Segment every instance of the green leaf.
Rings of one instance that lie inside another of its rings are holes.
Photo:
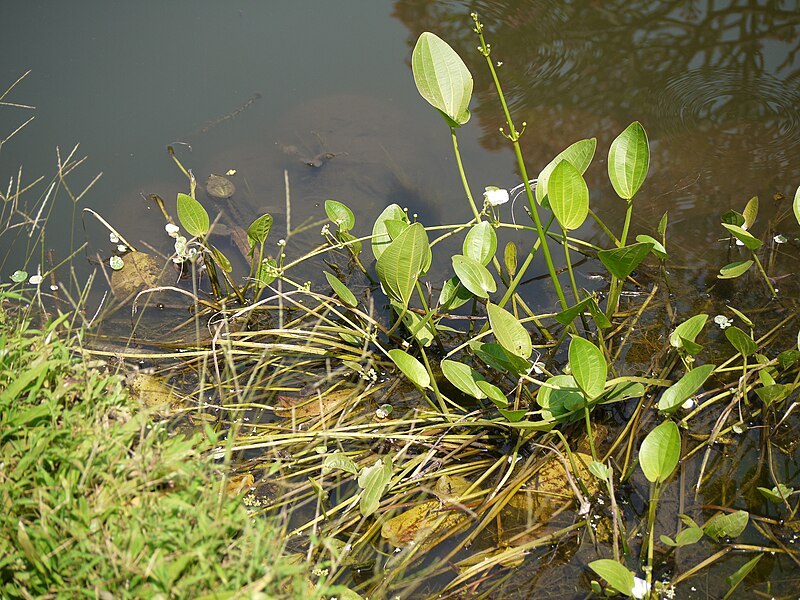
[[[658,405],[658,409],[663,412],[671,412],[678,408],[702,386],[714,370],[716,365],[711,364],[707,364],[688,371],[683,377],[667,389],[662,395]]]
[[[391,243],[392,239],[387,225],[387,221],[402,221],[408,224],[408,218],[406,213],[398,204],[389,204],[381,213],[376,220],[373,226],[371,243],[375,259],[378,260],[386,247]]]
[[[601,350],[591,342],[581,337],[572,337],[569,349],[569,362],[573,378],[581,389],[585,392],[589,399],[593,399],[599,396],[604,391],[607,375],[607,363]]]
[[[431,382],[429,374],[423,364],[414,357],[400,349],[393,349],[388,352],[390,358],[405,376],[414,383],[417,387],[425,389],[430,389]]]
[[[473,259],[463,255],[454,255],[452,258],[453,267],[462,285],[475,295],[481,298],[487,299],[490,293],[496,292],[496,284],[490,272],[479,262]]]
[[[679,532],[674,540],[664,535],[660,535],[660,540],[666,545],[673,547],[681,547],[693,544],[702,539],[703,531],[700,527],[690,527]]]
[[[489,400],[499,408],[506,409],[508,405],[508,401],[501,389],[487,381],[480,379],[476,381],[477,385]]]
[[[680,433],[675,423],[671,421],[665,421],[650,432],[643,441],[639,453],[640,465],[647,479],[651,482],[663,482],[671,475],[678,463],[680,456],[681,444]]]
[[[488,221],[482,221],[473,226],[467,234],[463,244],[463,254],[485,266],[489,263],[494,256],[497,248],[497,237],[494,229]]]
[[[380,500],[386,487],[391,479],[393,466],[391,458],[386,457],[384,464],[383,459],[378,459],[373,466],[363,468],[358,479],[358,485],[363,490],[359,505],[362,516],[366,517],[374,513],[380,507]]]
[[[758,214],[759,204],[758,196],[754,196],[748,201],[742,214],[745,220],[742,226],[743,229],[750,229],[754,224]]]
[[[774,384],[755,389],[756,393],[763,403],[768,406],[774,403],[780,402],[787,398],[794,390],[796,386],[789,384]]]
[[[471,118],[468,108],[473,87],[472,76],[461,58],[447,43],[432,33],[426,31],[420,35],[412,54],[412,70],[418,91],[427,101],[457,126],[463,125]]]
[[[761,240],[757,239],[741,227],[724,223],[723,226],[736,238],[743,243],[748,250],[753,251],[759,248],[762,244]]]
[[[652,243],[637,243],[635,244],[608,250],[602,250],[598,252],[598,257],[601,261],[612,274],[619,279],[625,279],[646,257],[653,247]]]
[[[454,310],[462,305],[475,296],[461,284],[457,276],[455,276],[444,282],[439,298],[439,306],[441,311],[449,311]]]
[[[232,271],[232,266],[229,260],[219,249],[212,245],[209,245],[212,254],[215,262],[217,263],[224,272],[228,273]]]
[[[450,360],[442,360],[441,365],[442,371],[446,379],[458,389],[464,393],[478,399],[486,398],[486,394],[476,383],[484,379],[481,374],[465,364]]]
[[[403,308],[407,307],[418,278],[428,258],[429,244],[424,227],[419,223],[414,223],[406,229],[385,248],[376,264],[376,272],[384,289],[391,299],[401,304]]]
[[[512,423],[516,423],[520,422],[524,418],[527,413],[527,411],[523,409],[517,410],[511,410],[500,408],[498,410],[502,416]]]
[[[761,553],[746,563],[734,573],[725,579],[726,584],[729,586],[729,591],[724,598],[729,598],[731,593],[736,589],[747,576],[756,566],[763,557],[765,553]]]
[[[795,194],[793,201],[793,211],[797,221],[800,225],[800,185]]]
[[[345,246],[352,256],[357,257],[361,252],[362,248],[362,244],[357,237],[342,229],[336,232],[336,238]]]
[[[741,354],[746,357],[751,355],[757,351],[757,345],[751,336],[736,326],[728,327],[724,332],[726,337],[733,347]]]
[[[326,456],[323,462],[322,469],[325,472],[335,469],[341,470],[356,475],[358,474],[358,469],[354,461],[343,453],[335,453]]]
[[[410,311],[406,311],[403,315],[403,307],[392,300],[391,303],[392,307],[398,315],[402,315],[403,323],[406,327],[413,335],[415,339],[421,343],[424,347],[428,347],[436,337],[436,332],[430,319],[426,321],[422,316]]]
[[[254,220],[249,227],[247,231],[247,234],[250,247],[252,248],[257,244],[264,244],[273,224],[273,217],[268,214],[264,214]]]
[[[752,260],[742,261],[730,263],[720,269],[718,276],[719,279],[731,279],[736,278],[747,272],[754,263],[753,259]]]
[[[500,371],[506,371],[518,376],[528,372],[530,368],[528,361],[506,350],[499,344],[474,341],[469,344],[476,356],[493,369]]]
[[[720,220],[723,225],[727,224],[734,225],[739,227],[743,226],[745,222],[745,218],[742,214],[737,211],[733,210],[728,210],[720,216]]]
[[[754,324],[746,315],[737,309],[729,305],[725,306],[734,313],[743,323],[749,327],[753,328]]]
[[[526,360],[531,356],[533,349],[530,334],[514,315],[502,308],[491,303],[487,303],[487,312],[491,328],[498,342],[505,350],[514,355]]]
[[[555,168],[562,160],[566,160],[571,164],[583,175],[591,162],[595,152],[597,142],[596,138],[590,138],[577,141],[561,152],[541,171],[537,179],[537,183],[535,192],[537,201],[541,204],[548,191],[549,178],[552,172]]]
[[[602,404],[609,404],[633,398],[638,398],[643,396],[645,392],[645,386],[638,382],[626,381],[622,381],[615,384],[606,391],[603,396]]]
[[[660,220],[658,225],[657,230],[658,235],[662,238],[662,243],[665,244],[667,224],[668,222],[668,211],[665,211]]]
[[[206,235],[209,231],[210,223],[208,214],[201,204],[197,200],[186,194],[180,193],[177,196],[177,212],[179,220],[184,229],[193,237]]]
[[[570,325],[578,315],[584,312],[584,311],[592,300],[592,297],[587,297],[582,300],[573,306],[568,308],[565,310],[556,314],[555,318],[557,322],[566,327]]]
[[[517,247],[513,241],[509,241],[506,245],[504,251],[504,264],[509,275],[513,278],[517,270]]]
[[[562,160],[556,166],[550,176],[548,186],[548,196],[552,210],[561,227],[567,230],[574,230],[581,226],[588,215],[589,203],[589,194],[587,185],[580,171],[567,160]]]
[[[357,300],[353,293],[348,289],[346,285],[333,275],[327,272],[324,272],[325,277],[338,297],[347,305],[351,307],[356,307],[358,304]]]
[[[676,327],[670,335],[669,340],[671,345],[676,348],[681,348],[683,345],[683,340],[694,342],[699,334],[703,329],[709,315],[701,313],[688,319]]]
[[[723,538],[734,538],[739,536],[745,529],[749,520],[749,512],[742,510],[731,513],[718,513],[708,520],[703,527],[704,532],[713,539],[718,541]]]
[[[541,387],[536,397],[537,404],[543,409],[543,417],[559,420],[574,419],[583,415],[571,414],[586,405],[586,399],[574,379],[571,375],[557,375],[548,379],[545,386]]]
[[[333,200],[326,200],[324,205],[326,214],[328,217],[340,230],[349,231],[355,226],[355,217],[352,211],[343,203]]]
[[[769,501],[776,504],[782,504],[794,491],[794,489],[781,483],[771,489],[769,489],[762,487],[757,487],[757,490]]]
[[[260,285],[265,286],[269,285],[277,278],[278,270],[276,259],[265,259],[259,267],[258,273],[256,277]]]
[[[611,477],[613,473],[612,469],[608,466],[600,462],[593,460],[588,466],[588,471],[592,474],[597,478],[603,481],[610,481]]]
[[[648,139],[645,131],[639,121],[634,121],[617,137],[611,145],[608,158],[608,172],[610,180],[618,196],[629,201],[636,195],[643,183],[648,173],[650,157]]]
[[[637,235],[635,239],[638,242],[643,243],[652,244],[653,246],[651,250],[654,255],[658,258],[662,260],[668,259],[668,255],[665,248],[662,243],[658,241],[654,238],[648,235]]]
[[[624,566],[618,562],[610,559],[600,559],[592,562],[588,565],[592,570],[605,580],[617,591],[628,596],[632,594],[634,583],[634,574]]]

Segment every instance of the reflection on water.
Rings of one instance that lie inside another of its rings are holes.
[[[762,195],[762,210],[775,214],[768,201],[777,191],[789,196],[800,179],[800,166],[795,159],[800,145],[800,64],[797,47],[800,40],[800,13],[796,2],[635,2],[558,1],[426,2],[422,0],[396,3],[395,14],[414,33],[431,28],[459,49],[476,78],[474,112],[484,133],[482,143],[491,150],[505,142],[496,132],[503,120],[482,57],[475,52],[474,35],[463,18],[470,8],[477,10],[485,22],[496,62],[502,62],[500,76],[516,121],[529,123],[522,142],[531,170],[544,165],[568,144],[580,138],[598,136],[597,164],[586,175],[601,215],[622,211],[605,179],[604,156],[612,138],[632,120],[641,120],[651,139],[653,153],[649,179],[636,203],[640,213],[639,227],[651,230],[664,210],[670,210],[673,225],[701,219],[705,225],[684,238],[682,225],[672,231],[676,250],[688,242],[713,241],[719,236],[717,216],[731,205],[740,206],[752,195]]]

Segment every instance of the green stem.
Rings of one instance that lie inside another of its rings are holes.
[[[451,127],[451,136],[458,169],[464,189],[475,219],[480,223],[480,213],[477,208],[470,189],[459,150],[455,127]]]
[[[562,229],[562,235],[566,264],[575,300],[576,303],[580,302],[580,297],[571,262],[569,248],[569,243],[566,229]]]
[[[752,251],[752,255],[757,266],[773,297],[773,298],[777,298],[777,293],[770,281],[756,253]]]

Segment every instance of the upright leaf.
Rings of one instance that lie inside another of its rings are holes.
[[[376,272],[385,290],[391,299],[401,304],[403,308],[407,307],[415,285],[420,274],[428,258],[429,244],[424,227],[419,223],[415,223],[406,229],[386,247],[376,264]]]
[[[723,223],[723,226],[738,240],[746,247],[750,250],[753,251],[759,248],[762,244],[761,240],[757,239],[747,231],[741,227],[734,225]]]
[[[326,200],[324,205],[326,214],[331,221],[341,230],[348,231],[354,227],[355,223],[355,217],[351,209],[341,202],[334,200]]]
[[[627,246],[606,250],[602,250],[598,252],[598,257],[601,261],[612,274],[619,279],[626,279],[646,257],[653,247],[653,243],[637,243]]]
[[[581,337],[573,337],[571,341],[568,354],[571,371],[574,378],[579,387],[585,392],[589,399],[597,398],[604,390],[607,377],[607,364],[601,350],[591,342]]]
[[[464,287],[477,296],[481,298],[487,299],[490,293],[496,292],[496,284],[490,272],[479,262],[463,255],[454,255],[451,260],[456,274]]]
[[[488,221],[482,221],[472,227],[465,237],[463,245],[463,254],[468,257],[486,266],[494,256],[497,248],[497,237],[494,229]]]
[[[709,315],[701,313],[688,319],[676,327],[670,335],[669,340],[671,345],[677,349],[683,346],[682,340],[687,340],[694,343],[697,337],[704,327]]]
[[[631,200],[640,189],[648,173],[650,156],[648,140],[645,130],[638,121],[634,121],[615,139],[610,148],[608,159],[608,172],[612,185],[619,196],[626,200]]]
[[[671,421],[665,421],[650,432],[642,443],[639,453],[640,465],[647,479],[652,482],[662,482],[670,476],[676,467],[680,457],[681,443],[680,434],[676,424]]]
[[[589,194],[587,185],[580,171],[566,160],[561,160],[551,173],[548,185],[548,196],[551,208],[560,225],[567,230],[574,230],[581,226],[588,215],[589,203]]]
[[[800,185],[795,194],[793,202],[793,211],[797,221],[800,225]]]
[[[442,373],[449,382],[464,393],[478,399],[486,398],[486,394],[477,383],[484,380],[483,376],[466,364],[446,359],[441,362]]]
[[[587,565],[601,577],[607,581],[609,585],[617,591],[627,596],[631,596],[634,585],[634,574],[623,565],[616,561],[609,559],[600,559],[592,562]]]
[[[745,220],[742,226],[745,229],[750,229],[754,223],[758,215],[759,203],[758,197],[754,196],[748,201],[742,214]]]
[[[462,126],[471,118],[468,108],[473,87],[472,75],[460,57],[448,44],[433,33],[425,32],[420,35],[412,54],[412,70],[418,91],[430,104],[441,112],[450,122],[450,126]]]
[[[514,355],[527,360],[531,355],[533,350],[530,335],[523,325],[519,322],[515,316],[501,307],[487,302],[487,312],[491,328],[498,342],[505,350]]]
[[[356,307],[358,303],[356,298],[352,292],[347,288],[345,284],[332,274],[324,271],[324,274],[328,282],[338,297],[347,305],[351,307]]]
[[[739,328],[740,327],[733,326],[725,329],[725,336],[734,348],[741,354],[746,357],[751,355],[757,351],[757,344],[750,335]]]
[[[398,204],[389,204],[381,213],[376,220],[373,226],[371,243],[375,259],[378,260],[386,247],[391,243],[392,237],[389,233],[388,221],[402,221],[408,224],[408,218],[406,213]]]
[[[424,389],[430,388],[431,382],[430,377],[424,365],[414,357],[400,349],[393,349],[389,351],[389,356],[402,373],[417,386]]]
[[[537,179],[537,183],[535,192],[537,201],[541,203],[548,191],[550,175],[555,168],[563,159],[570,163],[583,175],[591,162],[595,152],[597,142],[596,138],[577,141],[561,152],[541,171]]]
[[[264,214],[254,220],[248,228],[247,234],[250,247],[252,248],[257,244],[262,244],[265,242],[273,224],[273,217],[268,214]]]
[[[363,490],[359,505],[361,514],[366,517],[375,512],[380,507],[380,500],[386,487],[391,479],[393,466],[391,458],[386,457],[384,463],[384,459],[378,459],[375,464],[370,467],[365,467],[361,472],[358,479],[358,485]]]
[[[179,193],[177,197],[177,212],[179,220],[181,224],[191,236],[203,236],[207,234],[210,226],[210,222],[208,214],[204,208],[197,200],[186,194]]]

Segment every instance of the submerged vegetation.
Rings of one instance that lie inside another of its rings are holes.
[[[506,122],[500,133],[513,148],[521,183],[510,191],[491,186],[475,195],[459,153],[458,130],[469,123],[472,75],[452,47],[432,33],[421,34],[411,59],[418,92],[444,117],[472,219],[462,224],[423,224],[396,203],[385,207],[366,235],[345,202],[326,201],[323,244],[293,259],[293,241],[320,224],[293,226],[287,177],[285,231],[271,257],[274,217],[263,213],[245,229],[223,202],[235,202],[234,172],[209,176],[204,190],[172,147],[168,153],[189,184],[171,213],[165,201],[153,194],[174,245],[166,262],[126,240],[125,233],[88,208],[83,214],[107,227],[115,252],[102,265],[116,300],[89,317],[80,311],[87,299],[46,298],[45,285],[57,266],[35,275],[19,270],[3,298],[14,310],[31,298],[55,317],[44,332],[30,331],[25,318],[10,326],[2,349],[5,490],[3,586],[13,598],[58,591],[89,595],[209,593],[327,594],[326,585],[337,585],[338,598],[487,597],[518,594],[520,573],[539,580],[567,563],[579,567],[549,586],[562,594],[668,598],[716,563],[725,571],[725,598],[752,581],[762,593],[784,594],[800,585],[796,575],[779,584],[757,575],[762,559],[797,569],[798,492],[795,467],[800,346],[797,300],[777,290],[770,266],[785,241],[771,221],[764,241],[757,236],[758,199],[721,216],[720,234],[730,236],[729,261],[716,275],[720,285],[736,285],[753,276],[752,303],[737,306],[710,296],[707,313],[683,314],[670,289],[668,214],[650,232],[632,232],[633,207],[648,175],[651,148],[643,124],[631,122],[607,148],[608,177],[626,215],[619,235],[592,209],[586,180],[598,145],[594,138],[573,142],[532,178],[519,142],[527,127],[512,118],[482,25],[473,13],[473,25]],[[552,295],[533,307],[519,292],[536,263],[543,263]],[[574,268],[587,260],[605,269],[601,288],[581,289]],[[531,224],[504,221],[503,211],[521,197]],[[798,236],[800,188],[781,226]],[[577,237],[590,218],[607,239],[601,244]],[[125,373],[132,399],[156,408],[133,410],[113,369]],[[128,337],[111,332],[131,314],[135,326]],[[527,236],[527,248],[502,239],[509,231]],[[287,546],[301,556],[294,565],[279,560]],[[203,194],[216,199],[217,218],[204,207]],[[51,369],[50,353],[60,353],[65,370]],[[59,170],[60,183],[74,166],[69,158]],[[6,204],[19,202],[20,188],[4,197]],[[781,287],[797,290],[796,272]],[[222,224],[233,242],[220,241]],[[441,254],[457,242],[461,252]],[[64,358],[80,349],[77,363]]]

